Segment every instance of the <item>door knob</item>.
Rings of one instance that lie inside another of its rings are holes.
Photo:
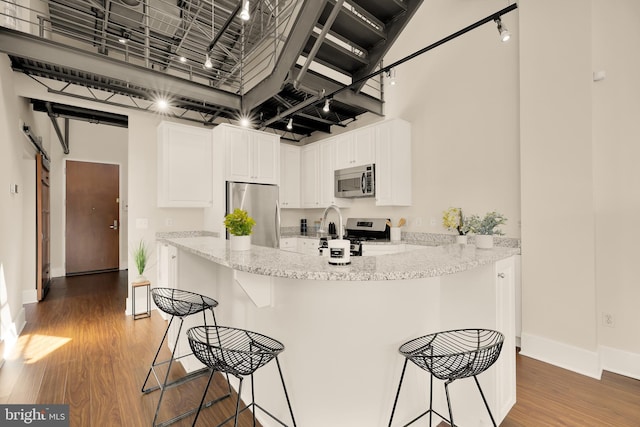
[[[118,230],[118,220],[114,220],[113,225],[110,225],[109,228],[116,230]]]

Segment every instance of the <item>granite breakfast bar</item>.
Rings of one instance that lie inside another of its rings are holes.
[[[304,427],[345,426],[387,426],[403,360],[397,349],[404,341],[435,331],[462,328],[488,328],[500,330],[506,336],[503,352],[497,363],[479,378],[497,421],[501,421],[515,402],[515,373],[514,256],[520,252],[517,248],[499,248],[480,250],[471,245],[432,246],[392,255],[353,257],[349,266],[330,266],[326,258],[255,246],[248,251],[230,251],[226,240],[208,236],[159,238],[159,244],[171,247],[178,253],[174,286],[211,296],[220,302],[215,314],[219,324],[257,331],[278,339],[286,345],[281,361],[297,424]],[[428,375],[414,367],[408,374],[394,420],[401,426],[426,409]],[[490,421],[472,380],[468,385],[463,381],[452,387],[452,404],[461,408],[456,413],[456,422],[468,426],[490,425]],[[256,374],[256,399],[284,421],[289,420],[276,369],[267,367]],[[437,409],[446,411],[443,388],[438,384],[433,391]],[[201,366],[195,359],[185,358],[183,363],[188,371]],[[189,344],[184,340],[177,351],[185,352]],[[273,425],[269,417],[259,420],[266,426]]]

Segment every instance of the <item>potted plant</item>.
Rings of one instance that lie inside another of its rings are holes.
[[[147,281],[147,278],[143,274],[145,270],[149,257],[149,250],[145,244],[144,240],[140,240],[138,246],[134,249],[132,254],[135,262],[138,273],[138,276],[134,279],[133,283],[139,283]]]
[[[493,247],[493,235],[503,235],[504,233],[498,227],[506,223],[507,219],[501,214],[495,211],[485,213],[485,215],[482,219],[479,215],[474,215],[469,218],[469,223],[470,231],[476,234],[475,240],[477,248],[482,248],[484,249]]]
[[[230,235],[230,246],[231,250],[246,250],[250,249],[250,236],[252,232],[252,228],[256,224],[254,219],[248,215],[247,211],[237,208],[232,212],[225,216],[224,224]]]
[[[443,226],[448,230],[457,232],[456,241],[457,243],[466,244],[467,242],[467,233],[469,233],[470,229],[469,223],[463,215],[461,208],[449,208],[443,212]]]

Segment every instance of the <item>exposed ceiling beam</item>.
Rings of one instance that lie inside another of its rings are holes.
[[[327,0],[305,0],[279,57],[270,76],[258,84],[246,93],[243,98],[243,112],[248,112],[255,108],[279,92],[291,68],[296,62],[303,50],[305,45],[325,6]]]
[[[398,19],[391,23],[386,25],[386,30],[387,40],[395,40],[404,29],[420,6],[424,0],[407,0],[406,5],[406,12]],[[368,50],[368,56],[369,64],[358,70],[352,77],[354,83],[361,78],[373,72],[383,58],[392,46],[392,43],[382,43]],[[352,88],[358,93],[366,83],[365,79]]]
[[[121,61],[101,55],[72,48],[56,42],[39,38],[35,36],[0,26],[0,51],[19,57],[26,57],[36,61],[58,65],[77,70],[81,70],[116,80],[125,80],[131,84],[142,87],[151,87],[163,94],[173,94],[239,111],[241,107],[241,100],[240,96],[176,77],[164,74],[160,72]]]
[[[61,145],[63,149],[64,154],[69,154],[69,150],[68,131],[69,126],[68,119],[65,119],[65,136],[63,136],[60,128],[55,114],[53,111],[52,106],[50,102],[46,102],[45,104],[47,111],[48,116],[50,119],[58,137]]]

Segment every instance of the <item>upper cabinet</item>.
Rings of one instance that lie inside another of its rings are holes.
[[[226,161],[224,165],[225,169],[225,179],[229,181],[251,182],[267,184],[279,184],[280,143],[279,136],[263,132],[251,130],[225,124],[220,124],[213,131],[213,138],[214,144],[223,144]]]
[[[158,166],[157,199],[158,207],[210,207],[212,203],[212,170],[211,157],[212,149],[211,130],[197,127],[168,122],[162,122],[157,129]]]
[[[412,205],[411,138],[411,128],[408,122],[398,119],[391,119],[373,126],[376,133],[375,141],[376,193],[376,206],[408,206]]]
[[[324,208],[333,204],[340,207],[349,207],[352,203],[351,199],[336,198],[334,194],[334,178],[336,141],[333,138],[304,146],[301,151],[301,180],[302,184],[301,199],[303,208]]]
[[[281,144],[280,149],[280,175],[281,179],[280,192],[280,206],[283,208],[301,208],[301,190],[300,186],[301,176],[301,158],[300,147],[294,146],[287,144]]]
[[[369,126],[364,128],[358,129],[341,134],[335,137],[337,148],[335,162],[335,169],[341,169],[373,163],[375,158],[375,130],[373,126]]]

